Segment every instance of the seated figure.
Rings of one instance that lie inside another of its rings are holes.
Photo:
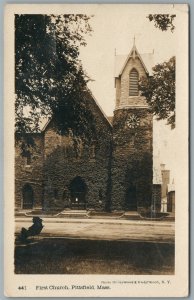
[[[42,219],[41,219],[38,217],[33,217],[33,222],[32,226],[31,226],[27,229],[23,227],[21,230],[20,237],[21,240],[25,241],[30,236],[35,236],[39,234],[42,230],[44,226],[42,224]]]

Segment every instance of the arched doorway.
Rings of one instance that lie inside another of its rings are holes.
[[[81,177],[77,176],[70,182],[69,188],[70,192],[71,208],[74,209],[86,209],[86,197],[87,187],[85,182]]]
[[[23,201],[22,208],[25,209],[31,209],[33,208],[34,200],[34,196],[33,189],[30,184],[25,184],[22,191]]]
[[[136,187],[134,185],[130,185],[127,190],[126,193],[126,210],[135,211],[137,210],[137,202],[136,191]]]

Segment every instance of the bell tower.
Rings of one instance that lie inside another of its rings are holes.
[[[153,130],[152,115],[150,111],[145,98],[140,94],[139,87],[139,81],[141,77],[145,77],[151,75],[151,71],[153,66],[153,53],[140,55],[136,47],[134,38],[133,47],[128,55],[116,55],[115,74],[116,104],[114,112],[113,125],[113,148],[112,171],[112,210],[131,210],[135,211],[142,207],[150,206],[152,194],[152,179],[153,175],[152,166],[152,142]]]

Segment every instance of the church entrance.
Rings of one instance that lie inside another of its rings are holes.
[[[125,201],[126,210],[133,211],[137,211],[137,202],[136,191],[136,187],[134,185],[130,185],[126,192],[126,203]]]
[[[32,185],[26,184],[25,184],[22,191],[23,199],[23,203],[22,208],[25,209],[31,209],[33,208],[34,200],[34,195],[33,190],[31,186]]]
[[[87,187],[85,182],[81,177],[77,176],[71,182],[69,188],[70,192],[70,196],[71,204],[70,203],[71,209],[86,209],[86,199]]]

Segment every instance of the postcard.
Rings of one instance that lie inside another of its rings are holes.
[[[9,297],[186,297],[189,291],[188,224],[189,220],[188,167],[188,111],[189,99],[188,86],[189,82],[188,61],[188,5],[183,4],[37,4],[10,4],[5,7],[5,49],[4,82],[5,148],[5,219],[5,295]]]

